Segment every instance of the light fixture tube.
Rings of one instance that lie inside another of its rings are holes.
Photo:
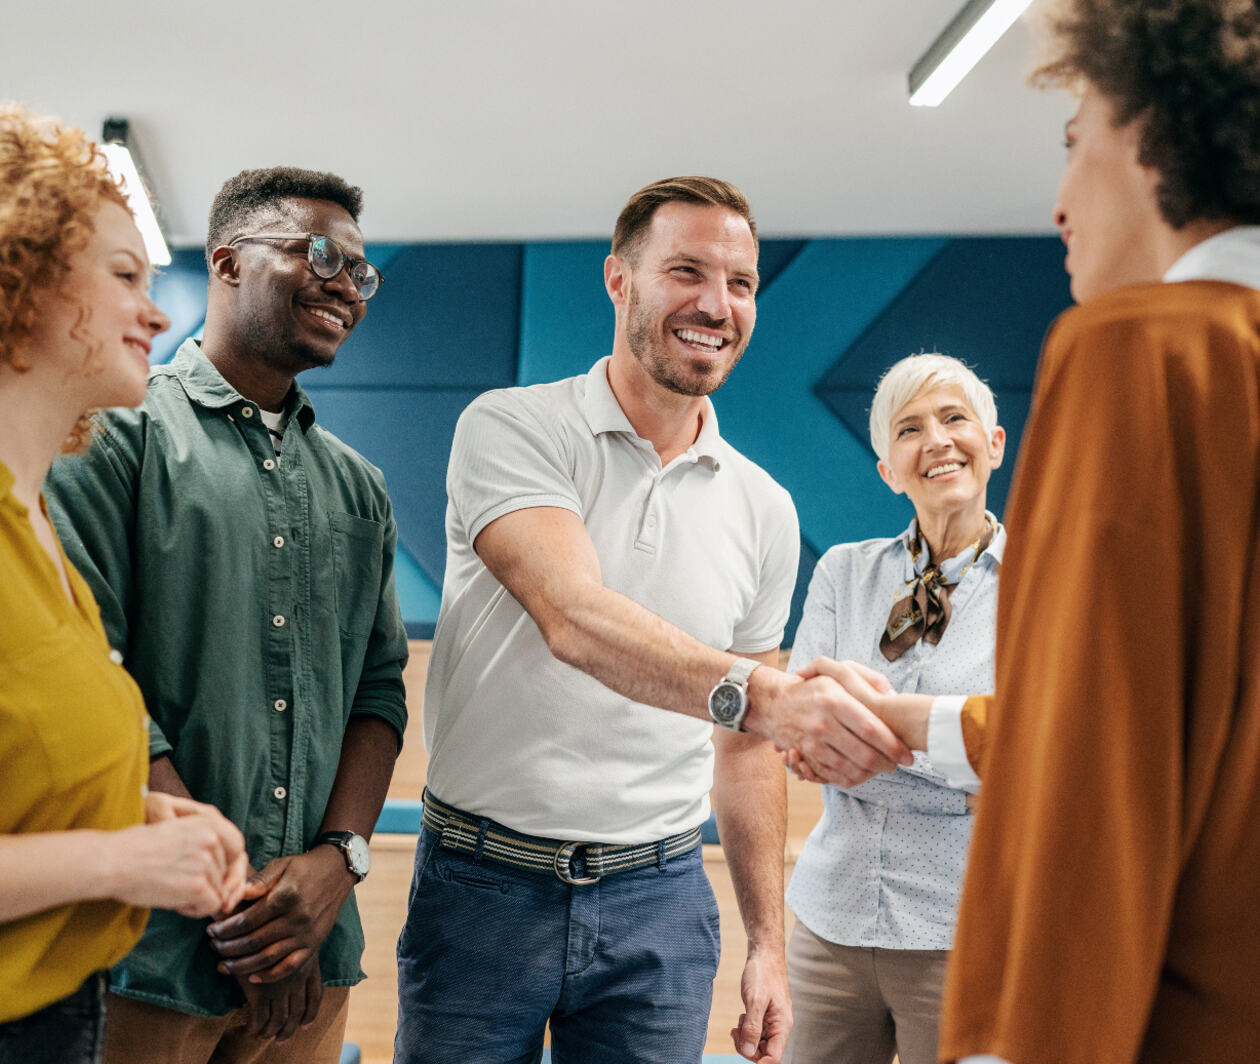
[[[1033,0],[970,0],[916,63],[909,74],[910,104],[916,106],[938,106],[1030,5]]]
[[[111,172],[122,180],[124,192],[144,242],[151,264],[164,267],[172,262],[171,255],[139,169],[127,145],[119,140],[109,140],[109,132],[113,123],[115,130],[120,120],[110,119],[106,124],[106,142],[99,145]],[[126,136],[126,123],[123,119],[123,136]]]

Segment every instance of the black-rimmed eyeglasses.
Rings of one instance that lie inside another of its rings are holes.
[[[240,236],[232,240],[228,246],[233,246],[242,242],[280,240],[305,240],[307,244],[307,261],[315,275],[322,280],[330,280],[345,269],[356,288],[359,298],[364,301],[371,299],[385,279],[377,267],[363,259],[352,258],[330,237],[321,233],[262,233]]]

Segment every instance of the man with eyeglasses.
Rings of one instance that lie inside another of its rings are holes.
[[[363,936],[352,889],[368,872],[367,842],[386,793],[406,722],[402,672],[408,652],[392,576],[396,529],[381,473],[321,427],[295,376],[311,367],[330,365],[384,279],[364,257],[360,228],[361,192],[333,175],[282,167],[244,172],[226,183],[212,205],[206,249],[211,281],[203,340],[186,340],[170,364],[154,369],[142,409],[109,412],[88,454],[57,464],[46,489],[70,557],[94,588],[111,641],[144,692],[150,715],[151,787],[215,804],[244,831],[255,874],[241,909],[209,924],[156,910],[136,950],[112,972],[105,1060],[111,1064],[205,1064],[209,1061],[338,1062],[350,985],[359,981]]]

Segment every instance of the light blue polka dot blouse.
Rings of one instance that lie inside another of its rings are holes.
[[[899,949],[950,949],[972,824],[962,791],[949,787],[922,753],[912,765],[853,788],[823,786],[824,812],[799,857],[786,896],[797,917],[816,935],[838,944]],[[1000,524],[991,544],[950,593],[951,619],[939,645],[919,641],[892,663],[880,652],[879,641],[894,600],[903,594],[915,571],[909,546],[916,527],[912,525],[901,537],[838,545],[829,550],[816,565],[788,669],[798,670],[819,655],[862,662],[885,674],[896,690],[936,695],[988,693],[994,688],[994,651],[999,569],[1007,534]],[[973,559],[971,548],[943,565],[949,581]]]

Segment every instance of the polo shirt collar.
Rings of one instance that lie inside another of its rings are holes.
[[[225,379],[209,359],[205,356],[196,340],[188,338],[179,348],[171,364],[185,391],[191,400],[208,409],[224,409],[247,401]],[[285,412],[291,420],[295,419],[305,432],[314,421],[313,404],[295,380],[285,402]]]
[[[640,438],[616,399],[608,379],[608,367],[612,356],[605,356],[594,365],[587,375],[585,392],[582,405],[583,414],[592,433],[596,435],[607,432],[622,432]],[[716,471],[720,466],[721,440],[715,408],[709,398],[705,396],[701,417],[701,427],[697,438],[688,450],[699,460],[703,460]]]

